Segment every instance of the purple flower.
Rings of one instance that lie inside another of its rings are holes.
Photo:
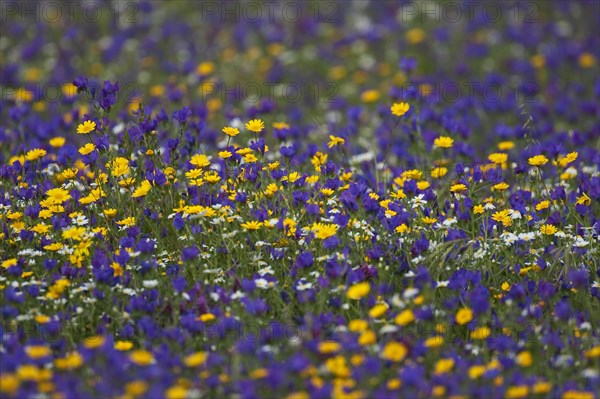
[[[198,256],[199,252],[198,248],[195,246],[191,246],[183,249],[182,252],[181,258],[184,262],[195,258]]]
[[[177,120],[180,124],[185,125],[188,119],[191,115],[192,113],[188,106],[185,106],[180,109],[173,112],[172,117],[173,119]]]

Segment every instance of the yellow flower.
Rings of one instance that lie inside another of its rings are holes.
[[[462,325],[469,323],[473,318],[473,314],[472,309],[464,307],[466,308],[462,308],[456,313],[455,318],[455,320],[457,324]]]
[[[196,319],[196,320],[201,321],[205,323],[212,321],[216,319],[216,317],[214,314],[210,313],[206,313],[199,315]]]
[[[119,263],[113,262],[110,266],[113,270],[113,277],[123,276],[123,269]]]
[[[118,157],[114,159],[110,165],[111,169],[111,172],[112,176],[119,177],[124,175],[128,173],[129,171],[129,162],[126,158],[122,157]]]
[[[224,150],[226,151],[222,151],[218,152],[219,157],[223,158],[221,159],[226,159],[230,158],[233,154],[231,152]]]
[[[60,148],[65,145],[66,139],[63,137],[55,137],[49,140],[50,147],[51,146],[55,148]]]
[[[592,205],[591,204],[591,198],[589,197],[584,193],[582,193],[582,195],[576,198],[576,204],[588,206]]]
[[[402,173],[401,178],[404,179],[410,179],[417,180],[421,179],[422,175],[422,173],[420,170],[416,169],[410,169],[412,170],[407,170]]]
[[[417,183],[417,188],[420,190],[425,190],[430,187],[430,183],[427,181],[421,181]]]
[[[507,389],[505,393],[505,397],[508,399],[518,399],[525,398],[528,396],[529,392],[529,387],[526,385],[521,385],[517,386],[512,386]]]
[[[116,341],[114,345],[114,348],[119,351],[126,351],[130,350],[133,346],[133,343],[129,341]]]
[[[508,155],[505,153],[493,153],[488,156],[488,159],[492,162],[496,164],[502,164],[506,162],[508,158]]]
[[[50,317],[46,315],[36,315],[34,319],[39,324],[45,324],[49,322],[50,321]]]
[[[129,227],[135,226],[136,222],[136,219],[133,217],[128,217],[126,218],[116,222],[117,225]]]
[[[222,132],[227,135],[231,137],[235,137],[236,136],[240,133],[238,128],[227,126],[222,129]]]
[[[438,347],[444,344],[444,337],[439,335],[438,335],[427,338],[424,342],[424,346],[428,348]]]
[[[263,224],[262,222],[254,221],[247,221],[249,222],[242,223],[241,226],[243,228],[246,230],[252,230],[250,231],[258,230]]]
[[[94,336],[86,338],[83,342],[83,346],[89,349],[94,349],[103,346],[106,340],[103,336]]]
[[[376,336],[375,332],[371,330],[368,330],[364,332],[359,336],[358,342],[361,346],[372,345],[376,343]]]
[[[336,234],[338,228],[339,227],[335,224],[314,223],[310,230],[315,233],[315,237],[319,239],[324,240]]]
[[[341,349],[341,345],[337,342],[333,341],[326,341],[319,343],[318,348],[319,353],[323,354],[327,354],[334,353],[340,350]]]
[[[548,208],[550,204],[550,201],[546,200],[539,202],[535,207],[536,210],[539,211],[543,210]]]
[[[434,140],[434,146],[438,147],[439,148],[451,148],[453,145],[454,141],[451,137],[445,136],[440,136]]]
[[[397,315],[395,319],[395,323],[401,326],[405,326],[415,321],[415,316],[412,310],[410,309],[406,309]]]
[[[253,119],[255,120],[251,120],[245,124],[246,129],[256,133],[260,133],[264,128],[264,123],[262,120],[258,119]]]
[[[556,227],[550,224],[545,224],[540,227],[540,232],[545,235],[553,235],[558,231]]]
[[[435,179],[441,178],[447,174],[448,170],[446,167],[435,167],[431,172],[431,176]]]
[[[498,143],[498,145],[497,146],[500,151],[507,151],[514,148],[515,146],[515,144],[511,141],[505,141]]]
[[[398,103],[394,103],[391,107],[390,109],[392,114],[396,116],[400,117],[407,113],[409,111],[410,107],[409,103],[404,102],[400,102]]]
[[[355,319],[350,321],[348,325],[348,329],[352,332],[361,332],[367,330],[368,326],[368,322],[364,320],[359,319]]]
[[[96,146],[95,145],[91,143],[88,143],[86,144],[78,150],[81,155],[85,155],[89,154],[95,150],[96,148]]]
[[[78,125],[77,129],[77,133],[80,134],[88,134],[96,129],[96,123],[93,121],[88,120],[83,122],[83,123]]]
[[[375,102],[380,98],[380,94],[378,90],[372,89],[368,90],[367,90],[362,93],[361,94],[361,101],[365,103],[371,103]]]
[[[564,392],[561,398],[564,399],[595,399],[595,395],[592,392],[584,391],[569,390]]]
[[[202,75],[204,76],[209,75],[213,72],[215,68],[214,63],[209,61],[204,61],[206,62],[202,62],[197,66],[196,71],[198,75]]]
[[[30,230],[35,232],[39,234],[45,234],[49,232],[50,228],[50,226],[43,223],[38,223],[30,229]]]
[[[497,184],[493,186],[492,185],[492,190],[501,191],[503,191],[509,188],[510,187],[507,183],[503,182],[501,182]]]
[[[532,390],[534,394],[542,394],[542,395],[547,393],[551,390],[552,386],[553,385],[549,383],[544,381],[540,381],[540,382],[535,383]]]
[[[380,303],[378,304],[377,304],[369,310],[369,313],[368,313],[371,318],[378,318],[380,317],[387,312],[389,306],[385,303]]]
[[[185,399],[187,396],[187,390],[184,386],[176,385],[169,388],[165,391],[165,396],[164,394],[165,399]]]
[[[487,368],[483,365],[474,365],[469,368],[468,373],[470,379],[477,379],[483,375],[487,370]]]
[[[484,213],[484,206],[480,204],[475,206],[474,205],[473,212],[475,214],[480,214]]]
[[[83,363],[83,357],[77,352],[73,352],[65,357],[57,359],[54,362],[56,368],[61,369],[74,369],[80,367]]]
[[[436,363],[434,369],[434,373],[437,374],[444,374],[452,370],[454,366],[455,363],[454,359],[450,358],[442,358],[444,359],[439,359]]]
[[[60,279],[56,281],[55,281],[53,285],[48,289],[47,297],[53,299],[58,299],[70,285],[70,284],[69,280],[65,279]]]
[[[409,231],[410,230],[407,225],[403,223],[403,224],[400,225],[396,227],[395,231],[398,233],[402,233],[401,234]]]
[[[503,211],[498,211],[492,214],[492,219],[495,221],[500,222],[506,227],[510,226],[512,224],[512,220],[510,216],[510,211],[508,210],[501,210]]]
[[[148,384],[145,382],[141,380],[135,380],[125,385],[125,392],[126,394],[131,396],[132,397],[137,397],[143,395],[148,389]]]
[[[62,236],[63,239],[71,239],[77,241],[81,241],[83,238],[84,233],[85,235],[86,229],[83,227],[73,227],[71,228],[63,231]]]
[[[450,191],[454,193],[459,193],[467,190],[467,188],[465,184],[459,183],[460,184],[455,184],[450,187]]]
[[[151,188],[152,188],[152,184],[148,180],[144,180],[140,185],[134,192],[132,195],[133,198],[143,197],[143,196],[147,195]]]
[[[424,41],[425,37],[426,39],[426,34],[424,30],[420,28],[413,28],[406,32],[406,40],[411,44],[418,44]]]
[[[522,367],[528,367],[532,365],[533,363],[533,359],[531,353],[527,351],[526,351],[519,353],[516,358],[516,363]]]
[[[439,219],[427,216],[421,219],[423,222],[429,225],[434,224]]]
[[[364,297],[368,295],[370,291],[370,284],[367,282],[360,282],[349,287],[346,294],[347,298],[354,300],[359,300]]]
[[[334,136],[333,135],[329,135],[329,138],[330,140],[327,145],[329,149],[330,148],[331,148],[338,145],[343,145],[345,144],[345,140],[343,138]]]
[[[272,124],[273,128],[280,130],[289,129],[290,129],[290,125],[288,123],[284,122],[275,122]]]
[[[117,210],[113,208],[109,208],[104,210],[103,213],[106,217],[113,217],[117,214]]]
[[[548,159],[543,155],[537,155],[533,157],[530,157],[528,160],[529,165],[533,166],[540,167],[544,165],[548,162]]]
[[[36,359],[43,358],[49,356],[52,352],[50,348],[48,346],[44,345],[34,345],[30,346],[26,346],[25,349],[26,354],[32,359]]]
[[[152,353],[145,350],[134,350],[129,356],[130,360],[134,363],[141,366],[146,366],[151,364],[155,362],[154,357]]]
[[[42,149],[37,148],[31,150],[27,152],[25,156],[26,160],[30,161],[34,161],[46,155],[47,153],[46,151]]]
[[[247,163],[252,163],[257,161],[258,159],[254,154],[250,153],[244,155],[244,161]]]
[[[1,265],[4,269],[7,269],[13,266],[16,266],[18,262],[17,259],[18,258],[9,258],[11,259],[4,260]]]
[[[596,62],[594,55],[588,52],[584,52],[579,56],[578,61],[579,65],[583,68],[590,68],[594,66]]]
[[[584,356],[587,358],[596,358],[600,357],[600,346],[596,346],[584,352]]]
[[[61,204],[65,202],[70,199],[71,199],[71,197],[68,191],[61,188],[55,188],[47,191],[46,194],[47,198],[49,199],[52,204]]]
[[[384,348],[382,352],[382,358],[389,360],[393,362],[399,362],[403,360],[407,355],[408,351],[405,345],[401,343],[397,342],[389,342]]]
[[[479,327],[472,331],[470,335],[471,339],[478,340],[482,340],[488,338],[491,333],[491,331],[489,327],[483,326],[484,327]]]
[[[557,161],[557,162],[561,167],[565,167],[569,164],[575,161],[578,157],[578,152],[572,152],[563,157],[559,157]]]
[[[200,168],[202,168],[210,165],[210,162],[207,156],[203,154],[196,154],[191,157],[190,162],[191,164]]]
[[[17,375],[8,373],[3,373],[0,377],[0,393],[6,393],[13,396],[20,387],[20,379]]]
[[[196,367],[201,365],[204,364],[208,356],[205,352],[197,352],[192,354],[185,357],[183,363],[188,367]]]

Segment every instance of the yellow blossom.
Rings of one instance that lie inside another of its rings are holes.
[[[540,232],[545,235],[553,235],[558,231],[556,227],[550,224],[545,224],[540,227]]]
[[[370,291],[370,284],[367,282],[360,282],[349,287],[346,294],[347,298],[354,300],[359,300],[364,297],[368,295]]]
[[[536,156],[528,158],[528,161],[529,165],[533,166],[540,167],[544,165],[548,162],[548,159],[543,155],[536,155]]]
[[[88,120],[83,122],[83,123],[78,125],[77,129],[77,133],[80,134],[88,134],[96,129],[96,123],[93,121]]]
[[[451,148],[453,145],[454,141],[451,137],[445,136],[440,136],[434,140],[434,146],[438,147],[439,148]]]
[[[222,129],[222,132],[228,136],[233,137],[237,136],[240,133],[238,128],[227,126]]]
[[[471,309],[467,308],[462,308],[456,313],[455,318],[455,320],[457,324],[462,325],[469,323],[473,318],[473,313]]]
[[[391,107],[390,109],[392,114],[396,116],[400,117],[407,113],[409,111],[410,107],[409,103],[404,102],[400,102],[398,103],[394,103]]]
[[[329,138],[330,140],[327,145],[329,149],[330,148],[340,145],[344,145],[345,144],[345,140],[343,138],[331,135],[329,135]]]
[[[389,342],[383,349],[382,354],[382,358],[394,362],[399,362],[403,360],[407,355],[408,351],[405,345],[401,343],[397,342]]]
[[[262,120],[258,119],[253,119],[255,120],[251,120],[245,124],[246,129],[251,131],[255,133],[260,133],[264,128],[264,123]]]
[[[95,150],[96,148],[96,146],[95,145],[91,143],[87,143],[78,150],[81,155],[85,155],[89,154]]]

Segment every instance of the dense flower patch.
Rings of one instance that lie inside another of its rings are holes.
[[[344,398],[389,397],[597,398],[600,385],[600,260],[599,38],[592,33],[598,17],[578,19],[584,4],[547,2],[535,23],[505,19],[493,23],[479,19],[454,25],[400,24],[396,4],[383,2],[370,13],[341,9],[338,23],[323,23],[310,12],[293,24],[205,21],[212,38],[191,37],[195,12],[186,6],[139,2],[139,24],[126,25],[121,21],[38,25],[35,37],[27,37],[27,24],[16,21],[1,29],[14,35],[3,44],[2,81],[9,95],[2,99],[0,135],[0,287],[1,302],[0,391],[3,397],[231,397]],[[321,98],[264,93],[255,101],[238,101],[245,88],[231,89],[239,81],[315,86]],[[99,31],[112,36],[83,55],[77,44],[93,40]],[[451,100],[442,94],[454,82],[474,89]],[[61,80],[59,101],[49,100],[43,87]],[[134,69],[124,61],[135,58],[141,64]]]

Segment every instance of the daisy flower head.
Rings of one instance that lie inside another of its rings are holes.
[[[264,128],[264,122],[260,119],[254,119],[252,120],[251,120],[245,124],[246,129],[255,133],[260,133]]]
[[[78,125],[77,129],[77,133],[80,134],[88,134],[92,132],[96,129],[96,123],[93,121],[88,120],[83,122],[83,123]]]
[[[238,135],[240,133],[238,128],[229,126],[227,126],[222,129],[222,131],[223,133],[230,137],[234,137]]]
[[[329,135],[329,138],[330,140],[327,145],[330,149],[334,147],[334,146],[343,145],[345,144],[345,139],[343,139],[343,138],[331,135]]]
[[[548,162],[548,158],[547,158],[543,155],[537,155],[532,157],[528,158],[528,164],[532,166],[539,167],[543,166],[544,165]]]
[[[37,148],[31,150],[26,153],[25,158],[26,160],[30,161],[34,161],[43,157],[48,153],[46,151],[42,149]]]
[[[440,148],[451,148],[453,145],[454,141],[451,137],[445,136],[440,136],[434,140],[434,146]]]
[[[96,147],[95,145],[91,143],[88,143],[86,144],[80,148],[79,148],[78,152],[82,155],[86,155],[91,153],[92,152],[96,149]]]
[[[397,102],[399,103],[394,103],[390,108],[391,113],[396,116],[400,117],[404,115],[410,110],[410,106],[408,103],[404,102]]]

